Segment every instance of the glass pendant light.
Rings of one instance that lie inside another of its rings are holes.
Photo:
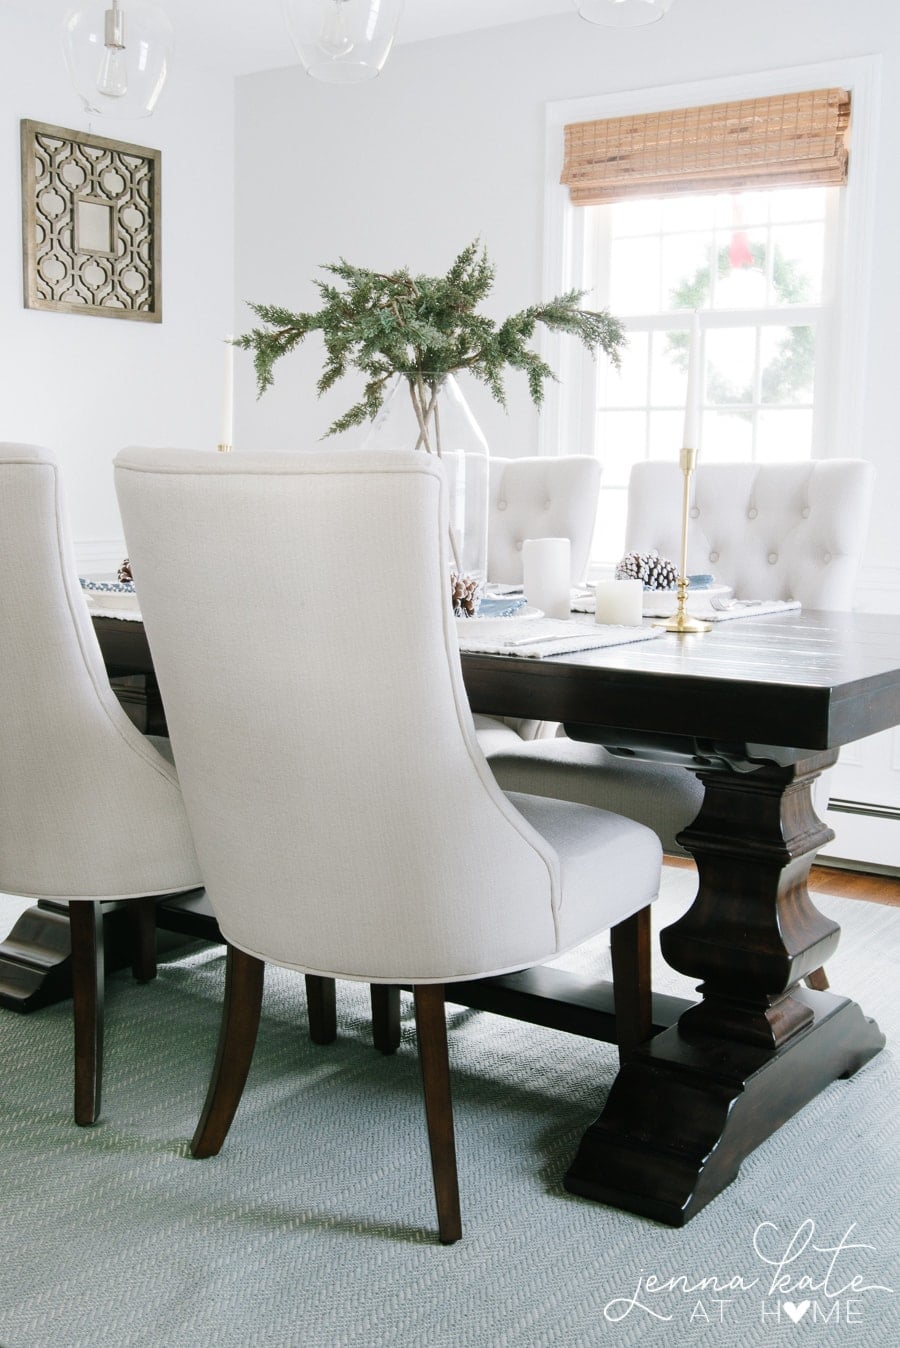
[[[320,81],[345,84],[361,82],[376,77],[383,67],[392,48],[403,7],[403,0],[283,0],[284,15],[292,42],[307,73]]]
[[[664,17],[675,0],[573,0],[581,17],[592,23],[612,27],[630,27],[650,24]]]
[[[168,72],[173,43],[173,28],[165,12],[151,0],[89,0],[66,14],[63,31],[64,53],[70,76],[87,112],[91,114],[123,119],[144,117],[151,114],[161,94]]]

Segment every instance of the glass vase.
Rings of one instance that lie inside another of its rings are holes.
[[[447,477],[450,502],[450,526],[447,547],[448,580],[456,616],[475,616],[479,609],[486,579],[489,487],[489,453],[487,443],[453,375],[412,374],[397,374],[364,443],[366,448],[420,450],[439,456]]]

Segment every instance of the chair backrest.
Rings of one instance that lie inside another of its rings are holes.
[[[488,541],[488,580],[497,583],[515,585],[522,583],[522,543],[526,538],[567,537],[571,543],[571,578],[574,586],[582,581],[587,569],[595,523],[601,471],[598,461],[587,454],[554,457],[548,456],[507,459],[491,457]]]
[[[117,456],[116,481],[129,551],[207,893],[226,939],[246,951],[317,974],[424,982],[523,966],[555,948],[559,858],[501,793],[478,746],[463,683],[445,561],[449,503],[440,462],[423,453],[379,452],[229,454],[129,450]]]
[[[0,891],[27,896],[108,898],[174,892],[200,884],[199,872],[174,769],[132,724],[113,694],[74,567],[58,466],[49,451],[29,446],[0,443],[0,737]]]
[[[693,476],[689,530],[688,574],[712,573],[718,581],[732,586],[738,598],[795,599],[807,608],[850,609],[859,565],[865,546],[874,479],[873,465],[855,458],[784,463],[699,464]],[[683,477],[677,463],[647,461],[633,467],[629,487],[625,550],[645,552],[654,549],[677,564],[680,560]]]

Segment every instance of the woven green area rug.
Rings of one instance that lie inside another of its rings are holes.
[[[560,1182],[583,1130],[601,1108],[616,1068],[613,1048],[453,1006],[449,1018],[464,1231],[461,1243],[444,1249],[437,1242],[420,1087],[408,1004],[401,1052],[385,1059],[371,1049],[366,987],[338,985],[339,1039],[326,1049],[308,1043],[303,978],[273,969],[268,980],[259,1045],[241,1108],[221,1156],[199,1163],[187,1155],[214,1053],[224,969],[222,949],[198,946],[161,966],[157,981],[140,988],[124,973],[109,980],[104,1114],[100,1125],[83,1131],[71,1122],[71,1029],[68,1003],[25,1017],[2,1012],[0,1343],[6,1348],[436,1348],[588,1348],[600,1345],[858,1346],[900,1344],[900,1268],[898,1264],[898,1073],[891,1045],[899,1030],[900,910],[821,897],[818,905],[841,922],[845,936],[829,970],[833,988],[856,998],[889,1035],[889,1047],[851,1080],[834,1084],[746,1160],[737,1181],[681,1231],[567,1195]],[[690,873],[669,871],[655,923],[664,926],[686,906]],[[609,951],[602,940],[561,963],[606,975]],[[657,961],[658,989],[690,995],[690,986]]]

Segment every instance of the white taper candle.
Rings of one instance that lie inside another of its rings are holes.
[[[689,337],[687,389],[684,428],[682,442],[682,448],[697,449],[699,441],[700,419],[700,403],[702,378],[701,359],[701,339],[698,313],[694,312],[692,316]]]

